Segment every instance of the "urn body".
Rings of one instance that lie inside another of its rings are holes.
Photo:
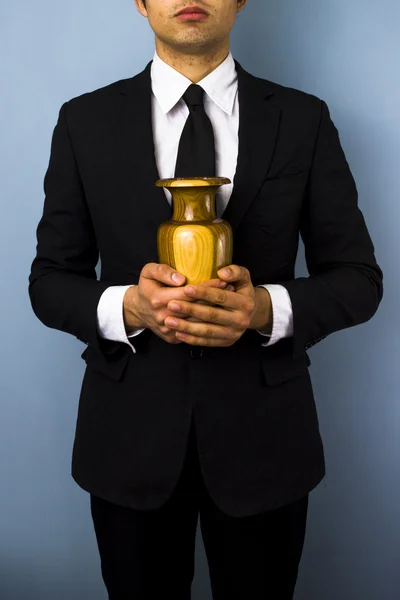
[[[218,187],[231,181],[226,178],[210,178],[194,177],[189,179],[180,178],[159,180],[155,184],[160,187],[167,187],[172,195],[172,204],[173,212],[171,220],[162,223],[159,227],[157,237],[158,258],[160,263],[167,264],[186,276],[188,284],[196,284],[216,277],[219,269],[232,263],[233,243],[232,228],[228,222],[216,216],[215,198]]]

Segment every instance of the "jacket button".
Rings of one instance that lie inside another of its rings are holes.
[[[197,346],[192,346],[189,352],[192,359],[197,359],[201,358],[203,354],[203,350],[201,347]]]

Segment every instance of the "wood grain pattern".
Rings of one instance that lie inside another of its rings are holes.
[[[232,229],[228,222],[216,217],[215,198],[217,190],[220,186],[231,182],[226,178],[204,178],[197,177],[188,179],[181,178],[158,180],[155,185],[168,188],[172,195],[173,216],[171,220],[161,224],[158,230],[157,240],[159,263],[167,264],[186,276],[188,284],[195,284],[217,277],[217,271],[223,267],[232,263],[233,243]]]

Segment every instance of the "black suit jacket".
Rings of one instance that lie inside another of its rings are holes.
[[[357,202],[357,190],[326,104],[316,97],[251,75],[237,63],[240,113],[238,162],[233,192],[223,217],[231,223],[234,234],[233,262],[248,268],[254,284],[279,283],[287,288],[293,305],[294,336],[264,348],[260,334],[249,330],[229,348],[205,348],[202,358],[192,357],[188,344],[170,345],[148,330],[133,339],[137,354],[127,345],[102,339],[96,329],[97,306],[102,293],[110,285],[135,284],[145,263],[158,262],[156,236],[159,224],[171,217],[171,208],[162,189],[153,184],[158,178],[152,135],[150,64],[138,75],[68,101],[61,108],[52,141],[50,161],[46,174],[44,211],[37,230],[38,244],[29,279],[29,293],[34,313],[47,326],[70,333],[88,345],[82,356],[87,364],[81,390],[72,461],[72,476],[83,489],[120,505],[142,509],[159,508],[171,494],[182,468],[191,418],[194,409],[201,466],[210,495],[221,509],[232,516],[245,516],[293,502],[315,487],[325,475],[324,455],[308,366],[307,348],[333,332],[362,323],[374,315],[382,295],[382,273],[375,260],[374,249]],[[310,278],[293,278],[300,233],[304,242]],[[102,276],[97,281],[95,269],[100,255]]]

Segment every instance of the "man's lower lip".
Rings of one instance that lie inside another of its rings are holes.
[[[197,20],[205,20],[208,16],[207,14],[203,13],[183,13],[179,15],[178,14],[177,18],[182,21]]]

